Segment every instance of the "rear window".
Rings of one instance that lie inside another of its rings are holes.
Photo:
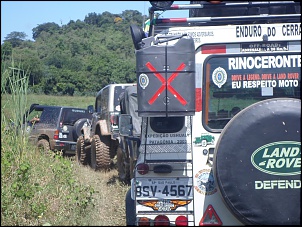
[[[42,113],[41,114],[40,119],[40,123],[43,123],[52,125],[56,126],[57,125],[60,112],[61,109],[59,108],[51,108],[45,107]]]
[[[185,117],[151,117],[150,120],[150,125],[153,131],[157,133],[174,133],[179,131],[183,128],[185,119]]]
[[[84,109],[70,108],[64,108],[62,111],[62,113],[60,121],[61,122],[66,125],[74,125],[76,121],[82,118],[86,118],[91,119],[92,117],[92,116],[89,112],[88,114],[88,110]]]
[[[102,90],[101,95],[100,93],[98,97],[97,95],[95,106],[96,108],[96,112],[107,112],[109,107],[111,109],[113,108],[114,111],[120,111],[120,105],[119,98],[121,94],[122,93],[123,93],[127,86],[123,85],[112,85],[104,88]],[[112,102],[113,100],[113,105],[111,108]],[[109,106],[108,104],[109,102]]]
[[[206,59],[204,66],[203,95],[203,124],[210,129],[223,129],[229,120],[241,110],[254,103],[266,99],[283,97],[296,98],[300,99],[301,65],[301,55],[296,53],[276,53],[270,54],[266,53],[262,54],[256,54],[212,56]]]

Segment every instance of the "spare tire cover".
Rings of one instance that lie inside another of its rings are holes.
[[[244,224],[271,225],[300,225],[301,199],[301,136],[300,132],[301,118],[301,100],[297,99],[281,98],[270,99],[256,103],[238,113],[224,128],[219,139],[214,155],[213,171],[215,179],[222,197],[230,211]]]
[[[74,141],[77,141],[78,137],[82,135],[81,130],[84,124],[88,121],[90,125],[91,124],[91,120],[86,118],[82,118],[78,120],[77,120],[74,125],[73,133]]]

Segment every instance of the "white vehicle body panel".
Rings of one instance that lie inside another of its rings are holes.
[[[192,162],[186,163],[172,164],[174,170],[168,175],[149,172],[148,179],[156,178],[185,177],[192,178],[193,188],[193,200],[186,206],[177,207],[176,211],[185,211],[188,213],[189,225],[194,226],[200,225],[202,220],[206,218],[206,212],[209,205],[213,206],[220,222],[214,217],[212,224],[223,225],[244,225],[229,211],[217,189],[212,173],[213,154],[221,132],[210,132],[203,125],[202,118],[201,102],[196,108],[196,112],[192,119],[192,131],[188,129],[189,125],[185,124],[181,131],[176,133],[159,134],[153,131],[149,125],[143,126],[143,130],[148,129],[147,138],[142,137],[140,149],[140,154],[137,163],[141,163],[145,160],[181,160],[185,159]],[[266,53],[276,53],[293,52],[293,55],[300,56],[301,46],[301,23],[274,23],[272,24],[256,24],[209,26],[172,27],[161,32],[158,37],[167,35],[172,36],[186,34],[192,37],[194,40],[196,52],[195,56],[196,72],[196,96],[201,96],[202,92],[203,70],[205,61],[210,55],[217,54]],[[147,215],[150,219],[154,219],[158,214],[153,214],[153,209],[147,206],[137,204],[136,209],[137,217],[142,217]],[[195,139],[203,134],[214,137],[214,142],[205,146],[192,143]],[[203,52],[202,47],[211,44],[217,47],[218,53],[212,53]],[[135,187],[139,185],[140,177],[145,178],[136,172],[136,182],[132,181],[132,198],[135,199]],[[275,40],[275,45],[266,45],[261,43],[266,35],[270,42]],[[163,202],[158,204],[159,209],[169,209],[170,203]],[[140,201],[147,200],[172,199],[169,197],[155,198],[151,196],[148,198],[140,198]],[[168,216],[171,222],[175,221],[176,215],[172,214]],[[284,42],[288,43],[291,41],[290,45],[284,46],[279,43]],[[179,143],[178,141],[186,140],[186,144]],[[296,61],[301,63],[301,58],[297,57]],[[172,44],[176,41],[169,41],[168,45]],[[220,52],[219,48],[224,48],[224,52]],[[185,116],[186,122],[191,117]],[[192,199],[190,196],[185,199]],[[184,137],[178,135],[185,135]],[[203,224],[207,223],[205,220]]]

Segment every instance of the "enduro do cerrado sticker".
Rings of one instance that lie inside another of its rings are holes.
[[[278,142],[270,143],[263,146],[254,151],[251,157],[251,162],[255,168],[265,173],[273,175],[278,175],[285,176],[296,175],[301,174],[301,142],[291,141],[280,141]]]

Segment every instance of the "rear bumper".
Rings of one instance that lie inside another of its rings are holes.
[[[64,152],[65,153],[71,154],[75,154],[76,150],[76,145],[77,143],[73,141],[62,141],[56,140],[55,142],[54,140],[54,145],[53,150],[59,150]]]

